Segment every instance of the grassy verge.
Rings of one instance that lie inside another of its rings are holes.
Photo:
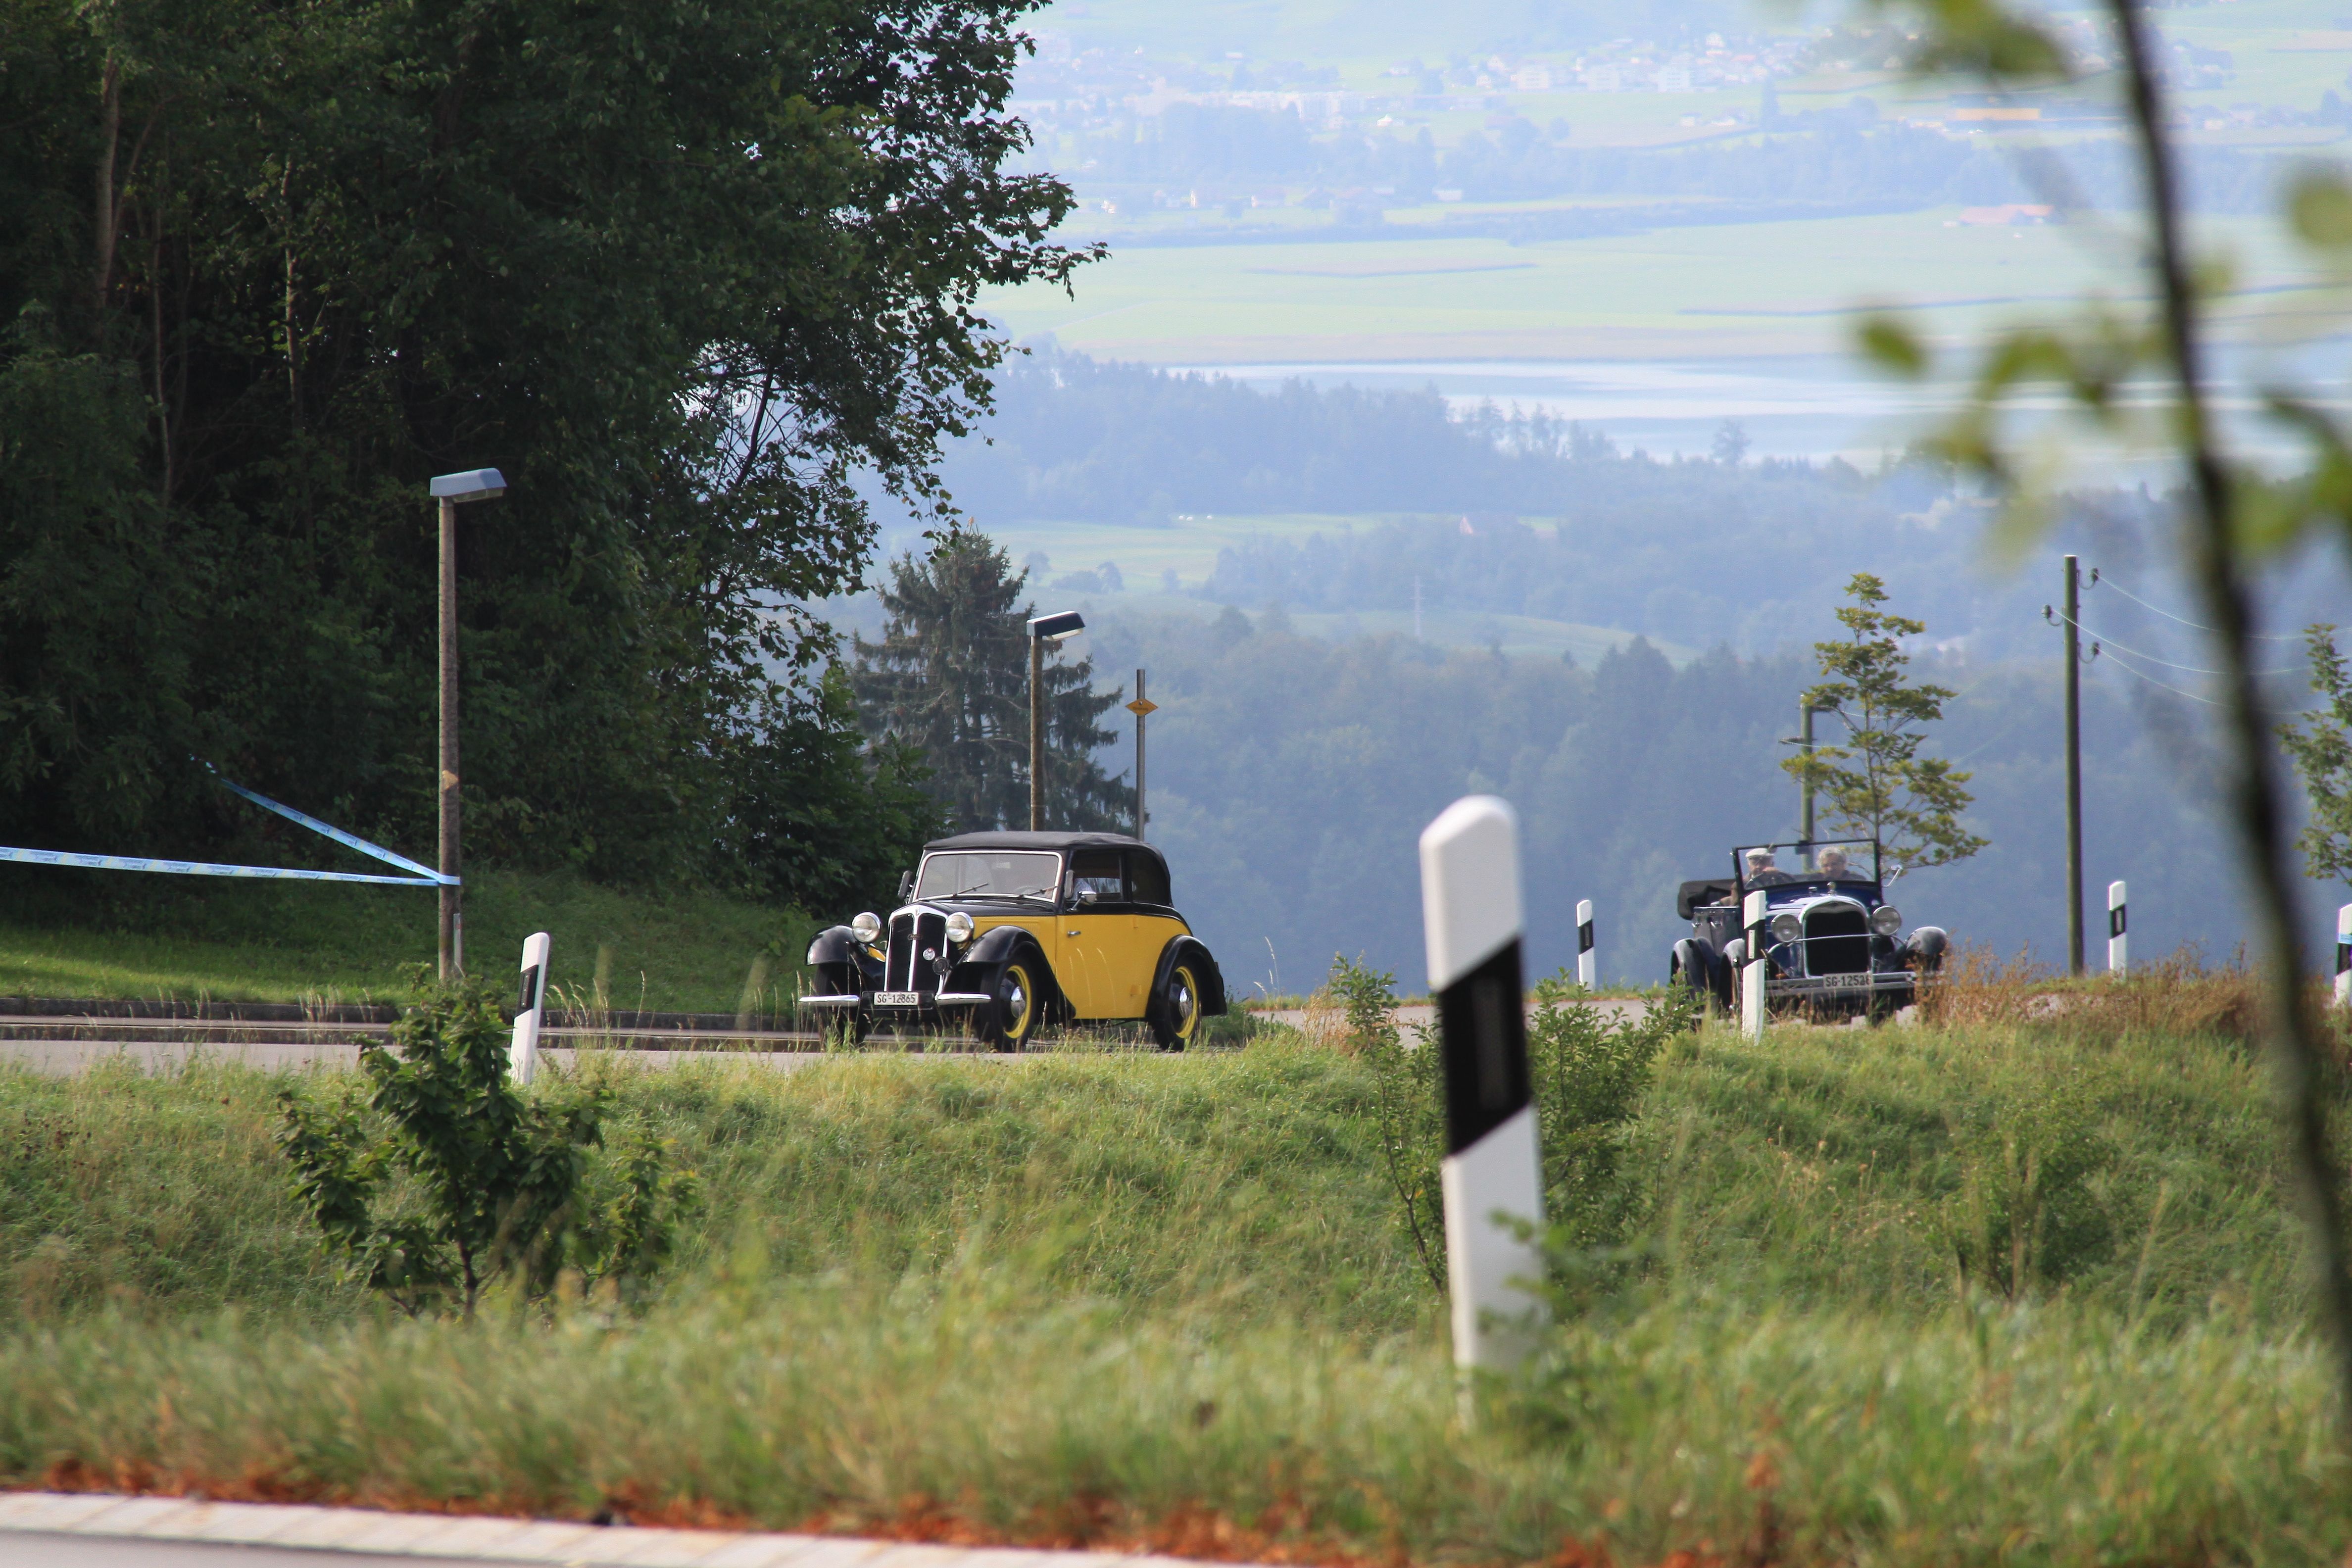
[[[636,1320],[586,1301],[460,1325],[394,1321],[320,1268],[268,1140],[278,1084],[332,1092],[334,1075],[294,1081],[215,1066],[165,1078],[0,1076],[0,1477],[16,1484],[96,1485],[889,1532],[912,1538],[1106,1544],[1323,1563],[1739,1563],[1916,1564],[2336,1561],[2352,1542],[2347,1471],[2327,1444],[2324,1372],[2304,1334],[2295,1239],[2279,1214],[2259,1063],[2229,1037],[1980,1026],[1869,1031],[1781,1028],[1759,1046],[1720,1030],[1685,1039],[1660,1063],[1630,1155],[1641,1257],[1465,1429],[1457,1419],[1442,1316],[1384,1186],[1371,1074],[1363,1062],[1271,1030],[1242,1051],[1182,1057],[1064,1054],[1006,1062],[842,1057],[789,1075],[723,1061],[649,1074],[604,1061],[625,1113],[667,1136],[709,1197],[667,1294]],[[1972,1240],[2001,1202],[2036,1216],[2013,1275]],[[2057,1153],[2064,1179],[1999,1192],[2017,1146]]]
[[[362,1002],[402,999],[405,967],[435,957],[434,899],[428,890],[363,886],[173,879],[5,865],[0,875],[0,994],[131,999]],[[611,1006],[737,1012],[757,961],[768,999],[789,990],[814,923],[797,915],[709,894],[650,895],[618,892],[567,873],[542,876],[491,871],[468,874],[465,928],[469,967],[511,970],[530,932],[551,931],[556,984],[588,1001],[601,963]]]
[[[2132,1336],[2104,1313],[1959,1314],[1921,1324],[1838,1312],[1790,1317],[1678,1301],[1556,1333],[1541,1375],[1468,1432],[1454,1421],[1450,1373],[1431,1335],[1367,1341],[1299,1326],[1223,1327],[1038,1297],[1021,1287],[1019,1262],[975,1250],[944,1278],[889,1287],[760,1273],[625,1329],[575,1310],[549,1326],[360,1323],[308,1333],[222,1320],[163,1336],[115,1318],[20,1335],[0,1345],[0,1468],[47,1483],[202,1488],[208,1495],[309,1498],[875,1531],[932,1539],[1106,1545],[1307,1562],[1629,1563],[2301,1563],[2336,1561],[2348,1540],[2342,1464],[2322,1441],[2325,1376],[2309,1349],[2218,1321],[2176,1336]]]

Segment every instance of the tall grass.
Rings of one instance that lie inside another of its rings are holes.
[[[778,1278],[755,1263],[641,1324],[614,1327],[578,1309],[548,1326],[357,1323],[306,1331],[215,1318],[164,1335],[111,1315],[0,1341],[0,1473],[30,1482],[687,1521],[846,1530],[931,1539],[1123,1546],[1310,1562],[1653,1563],[1686,1549],[1703,1562],[1969,1564],[2335,1562],[2352,1540],[2343,1464],[2324,1437],[2325,1374],[2301,1340],[2273,1342],[2223,1317],[2168,1337],[2131,1333],[2096,1310],[1957,1311],[1903,1325],[1864,1314],[1751,1312],[1696,1298],[1558,1330],[1537,1374],[1464,1430],[1435,1336],[1358,1338],[1276,1322],[1234,1330],[1173,1314],[1147,1320],[1026,1289],[1023,1260],[972,1250],[941,1276],[898,1283]]]
[[[666,1292],[638,1318],[574,1298],[546,1316],[498,1305],[475,1327],[394,1321],[323,1275],[268,1149],[270,1078],[232,1067],[55,1080],[0,1072],[0,1474],[14,1484],[97,1485],[890,1532],[915,1538],[1136,1545],[1202,1555],[1347,1563],[2286,1563],[2339,1560],[2352,1541],[2352,1491],[2321,1420],[2327,1380],[2304,1333],[2299,1247],[2279,1199],[2263,1070],[2230,1036],[2070,1026],[2064,1014],[2009,1023],[1685,1035],[1662,1053],[1621,1163],[1637,1267],[1550,1332],[1537,1364],[1460,1425],[1434,1293],[1382,1172],[1374,1062],[1275,1030],[1238,1052],[942,1060],[843,1057],[788,1075],[723,1058],[658,1073],[591,1058],[624,1110],[701,1175],[709,1204]]]

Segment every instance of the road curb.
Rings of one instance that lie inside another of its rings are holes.
[[[0,1492],[0,1537],[27,1535],[331,1551],[362,1555],[604,1568],[1199,1568],[1186,1560],[1108,1552],[930,1545],[848,1537],[655,1528],[498,1517],[394,1513],[362,1509],[198,1501],[179,1498],[89,1493]]]

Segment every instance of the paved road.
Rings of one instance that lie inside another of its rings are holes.
[[[349,1031],[302,1026],[224,1027],[195,1026],[182,1038],[165,1026],[144,1025],[114,1032],[82,1025],[40,1029],[42,1020],[0,1018],[0,1064],[16,1064],[39,1072],[64,1075],[82,1073],[100,1064],[124,1059],[148,1071],[173,1069],[194,1059],[236,1063],[264,1070],[356,1068],[360,1047]],[[641,1047],[594,1053],[649,1069],[720,1059],[785,1072],[825,1058],[824,1053],[804,1048],[814,1037],[761,1036],[756,1045],[786,1048],[726,1048],[721,1043],[736,1037],[713,1035],[703,1049]],[[908,1051],[887,1037],[876,1037],[867,1048],[876,1053],[922,1055],[931,1059],[1003,1061],[1021,1059],[960,1041],[928,1041],[929,1051]],[[1397,1016],[1410,1041],[1429,1026],[1433,1010],[1429,1004],[1401,1006]],[[1588,1005],[1616,1019],[1638,1017],[1646,1004],[1633,998],[1602,998]],[[582,1049],[551,1042],[582,1032],[549,1033],[542,1056],[569,1066],[576,1062]],[[1316,1019],[1307,1009],[1285,1009],[1257,1015],[1270,1022],[1309,1029]]]
[[[1643,999],[1602,997],[1585,1004],[1612,1019],[1639,1018],[1648,1004]],[[1401,1028],[1414,1031],[1425,1030],[1433,1022],[1434,1012],[1433,1004],[1404,1005],[1397,1009],[1397,1019]],[[1311,1016],[1308,1009],[1272,1009],[1261,1013],[1258,1016],[1306,1029]],[[1527,1010],[1531,1016],[1536,1007],[1530,1003]]]
[[[363,1561],[346,1552],[303,1550],[257,1545],[89,1539],[70,1536],[23,1534],[0,1539],[0,1560],[12,1568],[351,1568]],[[399,1555],[389,1560],[410,1568],[478,1568],[479,1560]]]
[[[205,1502],[176,1498],[26,1492],[0,1494],[0,1563],[44,1568],[120,1563],[133,1568],[350,1568],[371,1558],[407,1564],[508,1563],[560,1568],[1199,1568],[1167,1558],[1095,1552],[929,1545],[845,1537],[766,1532],[668,1529],[494,1517],[413,1514],[341,1508]]]

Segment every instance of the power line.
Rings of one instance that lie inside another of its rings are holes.
[[[2154,664],[2186,672],[2218,677],[2224,676],[2227,672],[2211,668],[2181,665],[2135,649],[2077,622],[2078,629],[2092,635],[2103,647],[2118,650]],[[2263,677],[2298,674],[2298,670],[2292,666],[2249,672],[2253,675]]]
[[[2149,685],[2209,706],[2220,707],[2223,705],[2213,700],[2164,682],[2136,669],[2120,656],[2115,661],[2117,667]]]
[[[2126,597],[2151,611],[2179,623],[2212,635],[2220,635],[2214,628],[2187,619],[2153,605],[2123,588],[2108,574],[2098,579]],[[2303,639],[2297,635],[2263,634],[2247,633],[2254,640],[2298,642]]]

